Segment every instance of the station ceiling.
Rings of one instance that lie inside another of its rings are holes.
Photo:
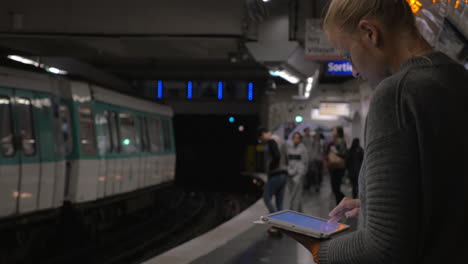
[[[4,55],[15,53],[22,55],[46,57],[63,57],[72,58],[91,65],[126,81],[150,79],[254,79],[266,79],[268,76],[266,68],[254,61],[248,53],[244,45],[246,41],[255,41],[257,36],[255,24],[249,15],[247,3],[259,2],[263,4],[262,0],[199,0],[195,1],[177,0],[138,0],[134,1],[118,0],[70,0],[66,1],[52,0],[35,1],[31,0],[17,0],[13,1],[1,0],[2,6],[0,13],[0,52]],[[319,13],[326,0],[314,1],[312,13]],[[266,4],[277,2],[300,2],[304,0],[273,0]],[[289,12],[286,8],[285,15]]]
[[[3,0],[0,16],[0,45],[3,55],[13,52],[35,56],[50,56],[69,57],[88,63],[125,80],[165,78],[216,78],[265,78],[267,70],[244,54],[243,43],[248,40],[248,22],[245,1],[239,0],[199,0],[195,1],[175,0],[168,1],[156,0],[140,0],[134,1],[116,0],[77,0],[61,1],[55,0],[33,1],[21,0],[9,1]]]

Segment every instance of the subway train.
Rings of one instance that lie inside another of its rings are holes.
[[[15,218],[38,214],[45,211],[57,211],[65,203],[74,205],[96,203],[107,198],[118,197],[154,186],[174,181],[175,173],[175,147],[172,122],[173,113],[170,107],[125,95],[82,81],[74,81],[61,76],[0,67],[0,220]]]

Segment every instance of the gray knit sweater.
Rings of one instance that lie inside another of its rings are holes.
[[[382,81],[376,89],[371,103],[365,131],[365,159],[360,173],[359,192],[362,205],[357,231],[321,243],[319,254],[319,264],[333,263],[360,264],[369,263],[468,263],[468,152],[468,131],[464,128],[468,123],[468,71],[440,52],[435,52],[425,56],[412,58],[402,65],[400,72]]]

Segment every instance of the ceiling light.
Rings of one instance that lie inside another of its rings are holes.
[[[54,67],[49,67],[36,61],[23,57],[16,55],[8,55],[7,58],[24,64],[36,66],[35,67],[43,68],[48,72],[56,74],[64,75],[68,74],[68,72],[64,70],[59,69]]]
[[[23,63],[24,64],[32,65],[36,67],[39,67],[39,63],[30,59],[16,55],[8,55],[7,57],[12,60]]]
[[[47,67],[46,70],[48,72],[61,75],[65,75],[69,72],[53,67]]]
[[[300,82],[300,79],[292,74],[285,70],[270,70],[269,72],[271,76],[280,77],[286,80],[291,83],[296,84]]]

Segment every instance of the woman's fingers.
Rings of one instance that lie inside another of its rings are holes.
[[[353,218],[358,217],[360,212],[360,208],[355,208],[345,213],[345,217],[348,218]]]
[[[330,219],[328,222],[336,222],[340,220],[341,218],[346,217],[357,217],[359,213],[360,204],[360,200],[356,199],[351,199],[346,197],[329,213]]]

